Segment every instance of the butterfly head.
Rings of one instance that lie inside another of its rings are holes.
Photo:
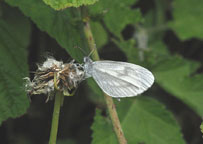
[[[92,69],[92,65],[93,61],[88,57],[84,57],[84,69],[86,77],[91,77]]]
[[[92,63],[93,61],[88,57],[84,57],[84,61],[85,65],[87,63]]]

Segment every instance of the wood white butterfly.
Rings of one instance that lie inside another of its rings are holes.
[[[150,87],[151,87],[154,81],[154,77],[152,73],[148,70],[145,68],[138,65],[125,62],[110,61],[104,60],[106,61],[92,61],[89,57],[85,57],[84,60],[84,70],[86,78],[91,77],[92,77],[103,91],[110,96],[117,98],[128,97],[137,96],[137,95],[142,93],[148,89]]]

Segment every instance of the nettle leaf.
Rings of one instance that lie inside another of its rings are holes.
[[[98,49],[105,45],[106,44],[108,40],[107,33],[104,29],[102,25],[98,22],[91,21],[90,25],[91,23],[91,26],[92,32],[95,40],[96,46]]]
[[[51,37],[55,38],[60,45],[67,50],[68,53],[75,59],[81,62],[84,55],[78,48],[75,48],[76,46],[79,47],[86,49],[87,52],[87,46],[86,39],[84,36],[83,29],[83,25],[81,21],[80,12],[79,10],[72,8],[67,9],[63,11],[55,11],[40,0],[23,0],[19,1],[11,0],[6,0],[6,2],[13,6],[16,6],[20,8],[25,15],[31,18],[33,22],[37,24],[37,25],[42,31],[46,31]]]
[[[173,1],[173,10],[172,12],[173,16],[173,20],[170,24],[171,27],[182,40],[188,39],[194,37],[199,38],[203,38],[203,28],[202,30],[203,17],[202,12],[203,14],[202,4],[203,6],[203,1],[201,0],[186,1],[184,0],[180,0],[176,1]]]
[[[203,74],[193,74],[197,69],[199,67],[199,63],[186,60],[182,58],[178,57],[173,57],[169,58],[159,62],[155,68],[153,70],[154,75],[155,73],[156,82],[163,88],[168,92],[172,94],[180,99],[194,109],[199,115],[203,115],[203,107],[202,103],[203,99],[202,95],[203,91],[202,87],[203,83]]]
[[[91,5],[98,1],[99,0],[42,0],[48,5],[49,5],[56,10],[60,10],[70,7],[78,7],[84,5]]]
[[[173,116],[170,112],[166,110],[164,106],[157,101],[151,98],[143,97],[138,97],[134,99],[123,99],[119,102],[117,102],[117,110],[125,136],[129,144],[139,144],[143,143],[152,144],[158,144],[162,143],[167,144],[183,144],[185,143],[183,139],[181,134],[180,129]],[[118,142],[114,133],[110,119],[106,118],[102,116],[100,111],[97,110],[92,127],[93,132],[92,137],[93,137],[92,144],[114,144],[118,143]]]
[[[108,29],[114,34],[119,37],[121,37],[120,32],[129,24],[133,24],[133,25],[141,20],[141,11],[140,13],[139,9],[132,9],[131,6],[136,3],[136,0],[130,0],[126,1],[120,0],[115,1],[103,0],[98,1],[95,5],[87,7],[89,8],[89,10],[90,14],[96,17],[103,15],[103,20]]]
[[[27,52],[27,48],[29,43],[29,38],[31,30],[30,24],[28,19],[27,19],[17,10],[4,5],[1,6],[2,12],[0,18],[0,76],[0,123],[8,118],[14,118],[19,116],[25,113],[29,105],[28,99],[23,87],[23,82],[24,84],[23,77],[29,76],[28,75]]]

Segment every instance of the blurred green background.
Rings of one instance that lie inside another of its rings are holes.
[[[83,15],[88,15],[90,20],[91,27],[101,59],[120,61],[126,61],[144,66],[151,71],[155,76],[155,83],[148,91],[139,96],[132,98],[125,98],[120,101],[114,99],[122,127],[129,144],[202,144],[203,142],[200,126],[203,114],[203,69],[202,65],[203,59],[203,7],[203,0],[197,0],[189,1],[181,0],[177,1],[173,0],[119,0],[115,1],[101,0],[80,0],[76,1],[66,0],[21,0],[17,1],[13,0],[5,0],[0,2],[0,122],[0,144],[48,144],[53,108],[53,100],[45,104],[46,95],[33,95],[30,102],[24,89],[24,82],[23,78],[28,76],[33,78],[33,73],[37,68],[37,64],[43,63],[47,56],[52,56],[61,61],[68,62],[74,59],[81,64],[83,57],[89,54],[88,46],[84,31]],[[82,82],[77,90],[75,95],[71,97],[65,97],[64,105],[61,110],[57,144],[117,144],[117,142],[101,91],[91,78]],[[78,47],[82,48],[86,53],[85,55]]]

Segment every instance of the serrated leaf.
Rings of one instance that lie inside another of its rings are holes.
[[[103,19],[105,23],[105,24],[111,32],[115,34],[116,36],[121,37],[121,32],[125,27],[125,26],[129,24],[133,24],[133,25],[141,20],[141,14],[139,10],[137,9],[133,9],[132,10],[131,5],[136,3],[136,0],[122,1],[123,0],[111,1],[105,0],[101,0],[92,6],[89,6],[89,10],[90,14],[95,16],[99,15],[103,15],[104,16]]]
[[[117,110],[125,136],[129,144],[139,144],[143,143],[152,144],[158,144],[162,143],[167,144],[183,144],[185,143],[180,132],[180,129],[175,120],[173,116],[170,112],[166,110],[164,106],[158,102],[150,98],[142,97],[137,98],[129,100],[124,99],[117,103]],[[97,111],[94,120],[92,127],[93,133],[92,135],[93,139],[92,144],[114,144],[118,143],[115,135],[113,131],[111,122],[109,119],[105,118],[101,115],[101,112]]]
[[[86,38],[84,37],[83,28],[83,24],[81,21],[80,13],[81,12],[76,9],[71,8],[61,11],[55,11],[40,0],[23,0],[19,1],[11,0],[6,0],[7,3],[13,6],[15,6],[19,7],[22,12],[27,16],[31,18],[33,22],[37,24],[37,25],[42,31],[46,31],[51,37],[55,38],[60,45],[67,50],[68,53],[75,59],[81,62],[84,55],[78,48],[74,48],[77,47],[86,48],[86,51],[88,51],[87,48]]]
[[[163,88],[168,92],[172,94],[180,99],[185,103],[195,110],[198,114],[203,115],[203,104],[202,106],[203,96],[202,98],[203,91],[202,87],[203,83],[203,74],[200,74],[192,75],[199,66],[199,63],[186,60],[180,57],[173,57],[169,58],[159,62],[155,68],[153,70],[154,75],[155,73],[156,82]]]
[[[27,47],[29,43],[29,38],[31,29],[29,21],[17,10],[4,5],[2,5],[2,14],[0,20],[0,76],[1,74],[0,81],[0,123],[10,117],[14,118],[19,116],[25,113],[29,105],[28,99],[23,87],[23,77],[29,76],[28,75],[27,52]]]
[[[203,17],[202,12],[203,14],[202,4],[203,6],[203,1],[201,0],[193,0],[191,1],[179,0],[177,1],[173,1],[173,10],[172,12],[173,16],[173,20],[170,24],[170,25],[172,28],[181,39],[184,40],[194,37],[203,39],[203,28],[202,30]]]
[[[98,1],[99,0],[43,0],[46,4],[51,6],[52,8],[56,10],[60,10],[70,7],[78,7],[84,5],[91,5]]]

